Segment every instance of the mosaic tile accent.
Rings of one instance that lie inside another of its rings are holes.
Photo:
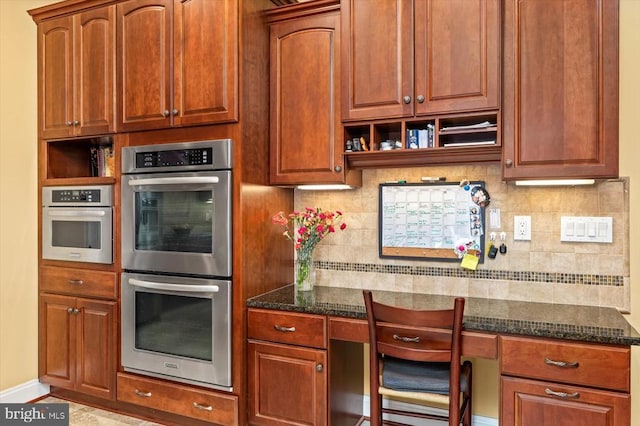
[[[588,285],[620,287],[624,285],[624,276],[564,273],[525,271],[483,270],[471,271],[460,268],[432,267],[427,266],[370,264],[323,261],[315,261],[316,269],[340,271],[365,272],[398,275],[427,276],[461,278],[468,278],[492,280],[505,280],[514,281]]]

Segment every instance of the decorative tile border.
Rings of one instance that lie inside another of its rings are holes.
[[[403,275],[449,277],[456,278],[468,278],[494,280],[521,281],[534,282],[590,285],[599,286],[623,287],[624,276],[585,274],[523,271],[487,270],[486,269],[471,271],[460,268],[454,268],[423,266],[401,265],[370,264],[323,261],[315,262],[316,268],[321,269],[339,271],[362,272]]]

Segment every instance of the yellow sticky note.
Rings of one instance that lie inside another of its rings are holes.
[[[477,267],[479,263],[479,259],[476,255],[467,253],[463,256],[461,264],[461,267],[465,269],[473,270],[477,270]]]

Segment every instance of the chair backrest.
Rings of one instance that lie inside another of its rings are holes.
[[[444,310],[418,310],[402,308],[373,301],[372,292],[364,289],[363,293],[367,312],[371,350],[372,360],[381,356],[386,355],[408,360],[430,362],[451,362],[453,375],[460,368],[461,348],[461,335],[465,298],[455,298],[453,308]]]

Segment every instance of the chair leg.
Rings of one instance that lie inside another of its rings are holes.
[[[468,365],[468,371],[469,371],[467,379],[468,383],[467,386],[467,390],[464,396],[468,401],[466,409],[462,420],[464,426],[471,426],[472,418],[472,366],[470,361],[466,361],[463,363]]]
[[[383,426],[382,415],[382,398],[380,394],[373,395],[373,393],[370,397],[370,426]]]

